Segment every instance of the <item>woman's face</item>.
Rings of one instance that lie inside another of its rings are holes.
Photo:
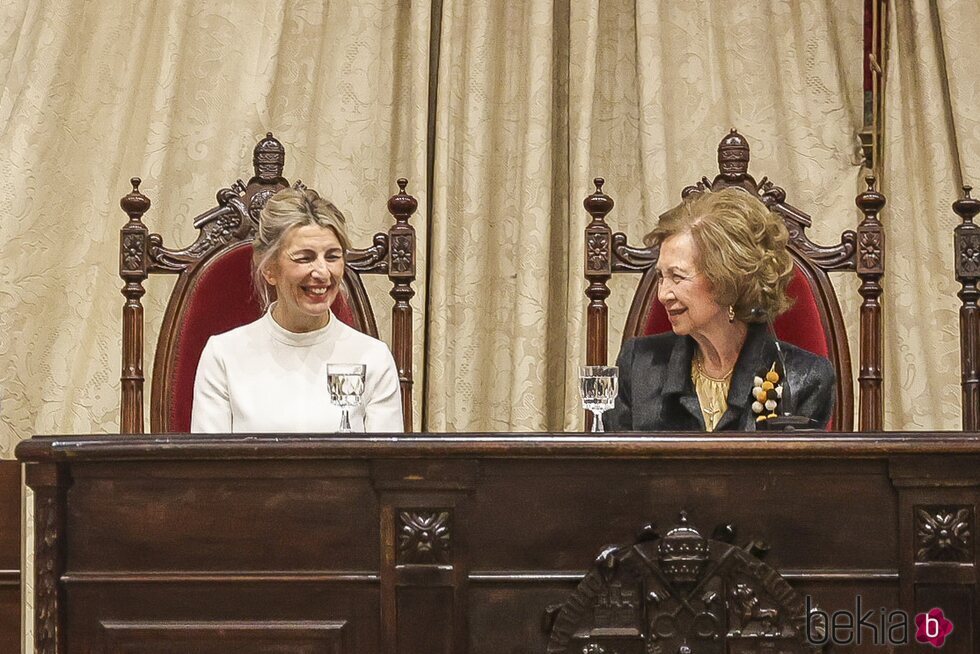
[[[696,268],[697,249],[690,232],[682,232],[664,240],[661,245],[657,269],[661,278],[658,287],[658,298],[666,309],[674,333],[696,337],[710,331],[712,327],[728,323],[728,307],[722,307],[716,302],[710,281]]]
[[[311,331],[325,326],[329,321],[329,309],[340,291],[340,285],[344,271],[344,250],[336,234],[332,229],[315,225],[307,225],[291,229],[284,236],[278,255],[263,273],[265,280],[277,290],[277,302],[273,316],[281,326],[290,331],[301,332]]]

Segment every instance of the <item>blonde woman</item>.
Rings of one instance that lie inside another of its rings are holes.
[[[326,369],[327,363],[362,363],[367,367],[361,405],[350,413],[354,431],[401,432],[403,428],[399,382],[395,363],[387,345],[344,324],[330,310],[340,291],[348,242],[343,214],[331,203],[309,189],[284,189],[270,198],[262,212],[253,246],[254,285],[266,311],[260,320],[210,338],[202,353],[195,380],[191,431],[208,433],[259,432],[333,432],[338,430],[342,411],[328,400]],[[270,300],[274,288],[276,301]]]
[[[615,408],[607,415],[610,429],[622,431],[681,431],[754,430],[760,418],[781,412],[784,383],[791,389],[793,413],[813,419],[813,427],[824,428],[831,417],[836,380],[829,360],[780,341],[789,380],[784,380],[774,340],[766,323],[792,306],[785,291],[793,275],[793,264],[786,247],[788,235],[783,221],[752,195],[738,188],[695,194],[661,217],[658,226],[646,238],[647,245],[660,245],[657,294],[671,322],[672,332],[628,340],[619,355],[620,389]]]

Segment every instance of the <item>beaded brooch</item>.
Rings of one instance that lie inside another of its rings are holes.
[[[752,393],[754,400],[752,407],[753,412],[757,414],[756,422],[760,422],[777,417],[776,409],[779,401],[782,397],[782,387],[779,374],[775,371],[775,361],[763,377],[758,376],[754,377]]]

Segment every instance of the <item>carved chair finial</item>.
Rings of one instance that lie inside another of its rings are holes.
[[[603,221],[605,216],[612,211],[614,204],[613,199],[603,192],[604,178],[598,177],[593,180],[595,187],[595,192],[586,197],[583,203],[584,207],[593,218],[594,221]]]
[[[139,189],[142,180],[138,177],[131,178],[132,191],[123,197],[120,201],[121,208],[129,215],[131,220],[139,220],[149,209],[151,205],[149,198],[142,193]]]
[[[869,175],[865,179],[868,189],[857,196],[855,202],[859,209],[869,218],[880,212],[885,205],[886,201],[885,196],[876,190],[876,177]]]
[[[738,180],[747,174],[750,157],[750,150],[747,140],[733,127],[727,135],[720,142],[718,148],[718,161],[720,175],[729,180]]]
[[[968,185],[963,185],[964,197],[954,202],[952,206],[955,213],[961,218],[964,223],[971,223],[973,219],[980,211],[980,200],[971,197],[972,186]]]
[[[396,221],[401,222],[407,221],[410,216],[414,214],[418,207],[418,200],[407,192],[408,179],[404,178],[399,178],[396,183],[399,189],[397,193],[389,198],[388,203],[389,212],[396,218]]]
[[[253,164],[256,177],[263,182],[271,183],[282,177],[285,161],[285,149],[281,142],[274,137],[272,132],[267,132],[266,137],[258,142],[253,151]]]

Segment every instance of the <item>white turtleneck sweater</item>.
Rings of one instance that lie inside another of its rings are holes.
[[[193,433],[326,433],[339,431],[341,410],[329,401],[326,367],[327,363],[362,363],[366,365],[365,387],[361,405],[350,410],[351,425],[355,432],[403,432],[399,381],[396,366],[388,347],[382,342],[349,327],[332,314],[327,326],[313,332],[294,333],[281,328],[268,311],[254,322],[210,338],[203,350],[196,374],[191,424]]]

